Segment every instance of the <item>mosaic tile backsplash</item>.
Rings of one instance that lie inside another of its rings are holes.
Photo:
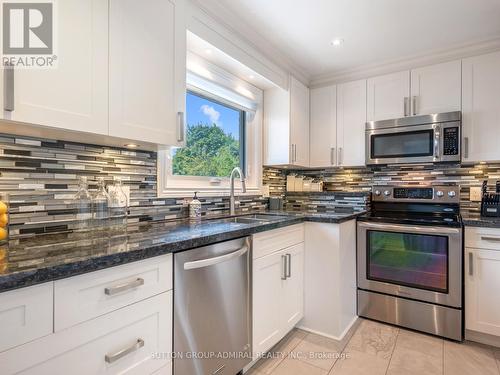
[[[0,135],[0,191],[10,193],[10,234],[12,238],[39,234],[70,231],[75,228],[76,218],[76,207],[73,198],[77,190],[78,176],[88,176],[90,191],[96,190],[96,177],[103,177],[110,184],[115,176],[119,176],[131,191],[129,222],[135,222],[184,218],[188,216],[188,209],[184,197],[176,198],[157,198],[157,156],[156,152],[139,151],[51,140],[20,137],[8,135]],[[224,214],[229,211],[229,198],[225,197],[201,198],[202,205],[202,215],[207,216]],[[267,208],[268,200],[261,197],[246,197],[240,197],[240,212],[263,210]]]
[[[264,182],[270,186],[270,195],[275,196],[283,196],[285,192],[287,174],[292,173],[320,179],[324,182],[325,194],[339,192],[370,192],[372,185],[387,185],[391,184],[414,185],[456,184],[461,186],[461,210],[474,214],[480,212],[480,202],[470,202],[470,186],[480,186],[485,179],[490,186],[494,186],[495,182],[500,179],[500,163],[491,163],[468,166],[462,166],[455,164],[431,165],[396,166],[368,168],[357,168],[313,170],[282,170],[271,168],[264,168]],[[286,206],[289,197],[296,193],[287,193]]]

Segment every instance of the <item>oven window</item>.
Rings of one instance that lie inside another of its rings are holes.
[[[378,231],[367,231],[367,279],[379,281],[421,289],[447,293],[448,289],[448,237],[444,236]]]
[[[371,135],[371,158],[374,159],[395,158],[410,157],[418,157],[433,156],[433,129],[427,130],[389,134]]]

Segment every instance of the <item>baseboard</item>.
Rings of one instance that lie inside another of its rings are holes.
[[[358,320],[358,316],[355,316],[345,329],[341,334],[340,336],[334,336],[321,331],[315,330],[304,326],[298,325],[296,328],[315,334],[332,339],[338,341],[342,341],[354,327],[356,323]]]
[[[500,348],[500,337],[492,335],[474,331],[466,330],[465,335],[465,339],[469,341],[477,342],[483,344]]]

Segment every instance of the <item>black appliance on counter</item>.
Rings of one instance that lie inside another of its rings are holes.
[[[496,181],[496,188],[494,193],[488,191],[487,181],[484,181],[482,188],[481,215],[487,217],[500,217],[500,181]]]
[[[463,340],[463,231],[459,205],[459,186],[373,186],[371,212],[358,217],[357,230],[357,289],[358,315],[459,341]]]

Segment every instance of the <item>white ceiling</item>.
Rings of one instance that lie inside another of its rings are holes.
[[[427,54],[489,39],[500,37],[500,0],[217,0],[217,2],[236,14],[241,20],[249,25],[259,34],[287,55],[301,68],[313,78],[359,68]],[[344,39],[344,47],[334,48],[329,44],[336,36]]]

